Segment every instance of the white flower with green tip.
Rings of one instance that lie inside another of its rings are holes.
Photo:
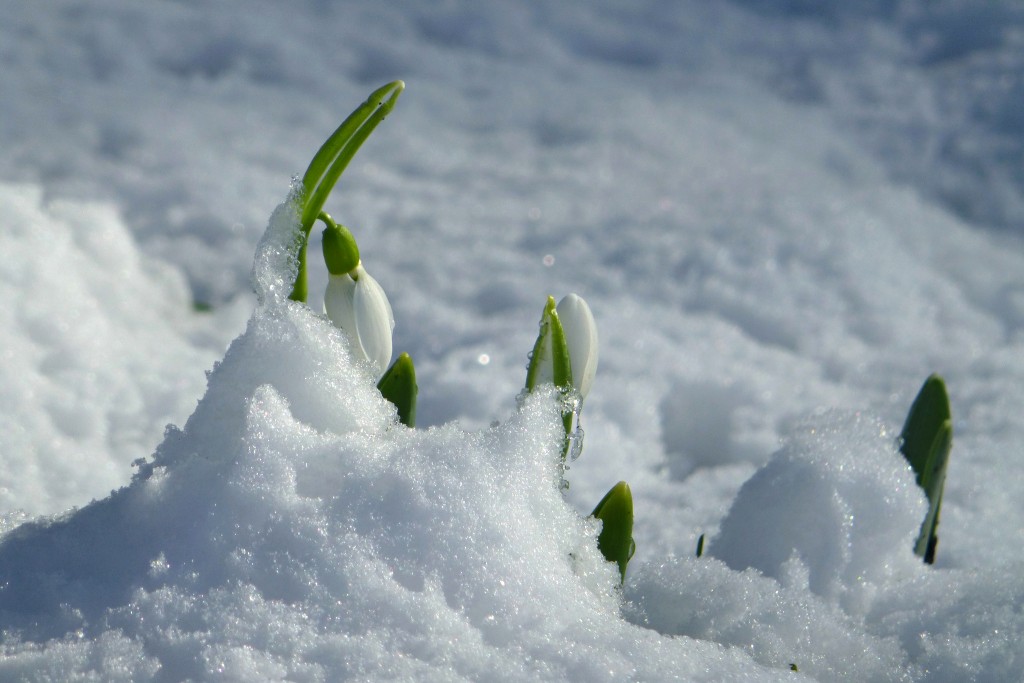
[[[324,297],[324,311],[335,326],[343,330],[349,339],[353,352],[370,363],[378,378],[387,370],[392,354],[392,334],[395,323],[392,309],[384,290],[374,278],[367,273],[359,258],[358,248],[349,231],[322,213],[321,218],[328,226],[323,233],[323,249],[329,277]]]

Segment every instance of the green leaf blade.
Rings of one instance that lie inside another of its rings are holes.
[[[900,449],[910,463],[921,485],[935,439],[943,424],[952,419],[948,396],[944,382],[940,376],[933,374],[926,380],[913,403],[901,433],[901,444]]]
[[[635,551],[635,544],[632,537],[632,532],[634,517],[631,490],[626,482],[620,481],[605,495],[590,515],[601,520],[603,524],[598,539],[598,547],[605,559],[618,565],[622,583],[625,579],[627,566]]]
[[[915,547],[915,553],[925,559],[926,563],[933,564],[937,545],[937,531],[949,457],[952,445],[952,423],[948,419],[940,428],[935,438],[924,474],[922,486],[929,502],[929,511],[922,525],[920,534]]]
[[[416,418],[416,405],[418,392],[414,364],[408,353],[402,353],[380,379],[377,386],[384,398],[396,406],[400,423],[414,429]]]
[[[305,200],[302,216],[303,229],[307,233],[316,219],[334,186],[353,157],[378,124],[390,113],[404,88],[403,81],[394,81],[374,91],[363,104],[352,113],[327,140],[314,157],[303,177]]]
[[[927,497],[929,508],[913,551],[930,564],[934,563],[937,544],[937,530],[949,457],[952,447],[953,433],[950,403],[944,381],[934,373],[926,380],[911,407],[901,434],[900,449],[914,470],[917,482]]]
[[[528,392],[534,391],[537,385],[544,381],[544,372],[546,365],[546,360],[550,351],[550,333],[551,319],[555,312],[556,305],[553,297],[549,296],[545,305],[539,325],[539,332],[533,348],[530,354],[525,387]]]

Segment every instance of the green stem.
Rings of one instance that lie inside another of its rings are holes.
[[[324,223],[328,228],[337,229],[338,225],[329,214],[325,211],[320,211],[317,219]]]
[[[296,278],[292,291],[288,297],[292,300],[302,302],[306,302],[308,298],[307,255],[308,231],[299,237],[298,253],[297,258],[298,264]]]

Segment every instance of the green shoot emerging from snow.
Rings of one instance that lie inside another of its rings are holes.
[[[911,407],[900,437],[900,449],[909,462],[916,475],[917,481],[926,494],[929,504],[929,509],[915,547],[915,553],[930,565],[934,563],[938,539],[937,530],[949,455],[952,447],[952,425],[950,405],[944,382],[940,376],[932,374],[925,382]]]
[[[538,337],[531,353],[527,372],[526,389],[532,392],[540,383],[550,382],[560,389],[569,389],[572,385],[572,373],[569,352],[554,297],[549,296],[542,315]]]
[[[343,225],[336,222],[323,208],[328,196],[357,150],[394,106],[405,85],[400,81],[394,81],[378,89],[342,123],[317,152],[303,177],[303,199],[300,211],[301,231],[296,245],[299,268],[290,298],[304,303],[307,299],[307,244],[313,224],[318,220],[326,226],[322,234],[323,259],[328,272],[328,284],[324,296],[324,312],[333,323],[345,333],[354,357],[369,364],[379,379],[378,387],[384,397],[396,405],[400,422],[410,427],[415,425],[417,388],[412,358],[404,352],[389,369],[392,352],[393,311],[385,291],[363,266],[360,251],[353,234]]]
[[[563,459],[569,451],[574,415],[578,416],[583,401],[589,392],[596,370],[598,359],[598,342],[596,324],[588,304],[583,298],[574,293],[566,296],[556,306],[554,298],[549,296],[542,314],[539,333],[530,356],[525,387],[527,392],[532,392],[539,384],[550,383],[559,389],[566,401],[563,411],[563,420],[567,441]],[[576,449],[582,448],[577,438]]]
[[[397,407],[399,422],[411,428],[415,427],[416,411],[416,402],[418,391],[414,366],[411,357],[406,353],[401,353],[391,367],[384,374],[377,385],[383,396]]]
[[[541,317],[539,333],[530,356],[525,389],[530,393],[543,383],[553,384],[563,395],[563,421],[566,437],[561,463],[565,468],[567,456],[571,453],[573,461],[582,449],[582,429],[577,425],[573,432],[573,417],[578,421],[583,402],[591,387],[598,362],[598,341],[596,325],[589,306],[583,298],[570,293],[556,305],[554,298],[549,296]],[[632,534],[633,520],[633,505],[631,492],[626,482],[619,482],[601,500],[591,515],[603,523],[597,544],[605,559],[618,565],[622,581],[625,580],[626,567],[635,550]]]
[[[633,502],[630,488],[626,482],[620,480],[602,499],[590,515],[602,521],[602,528],[598,540],[599,549],[608,561],[618,563],[622,583],[625,579],[627,566],[635,551],[635,543],[632,538],[633,516]]]

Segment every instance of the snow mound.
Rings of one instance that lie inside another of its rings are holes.
[[[1024,637],[1024,580],[1017,571],[997,568],[945,570],[927,566],[911,553],[925,510],[925,499],[895,442],[896,432],[878,420],[860,414],[831,411],[798,424],[787,445],[741,487],[704,557],[673,557],[638,567],[626,585],[626,618],[667,635],[688,636],[743,648],[757,661],[773,668],[796,664],[800,671],[823,681],[1001,681],[1019,678],[1019,644]]]
[[[751,674],[774,677],[743,654],[712,643],[664,637],[621,620],[617,570],[596,549],[597,522],[581,517],[561,496],[558,471],[562,433],[556,394],[535,391],[503,424],[472,434],[452,425],[413,431],[397,423],[394,410],[376,391],[369,369],[352,361],[344,335],[314,311],[279,294],[293,271],[280,248],[296,235],[295,209],[286,203],[275,214],[256,259],[255,278],[261,301],[244,332],[210,374],[207,392],[182,430],[172,428],[151,460],[141,464],[132,484],[70,515],[19,526],[0,541],[0,620],[4,625],[0,678],[36,680],[480,680],[655,680],[678,676],[701,681]]]
[[[924,498],[904,457],[898,452],[894,434],[880,421],[860,414],[831,411],[796,426],[787,445],[740,488],[717,536],[710,541],[705,557],[676,558],[643,567],[628,584],[629,618],[665,634],[682,635],[743,647],[764,664],[781,668],[789,663],[822,680],[896,681],[913,679],[916,671],[895,635],[866,629],[863,620],[881,592],[928,573],[911,551],[925,510]]]
[[[848,608],[876,586],[902,574],[913,576],[922,564],[911,552],[926,511],[925,499],[905,458],[897,451],[897,436],[880,421],[862,415],[832,412],[797,427],[788,445],[779,452],[741,488],[708,551],[734,569],[752,568],[781,581],[791,580],[794,573],[801,574],[812,593],[834,601],[842,600]]]
[[[629,581],[626,594],[630,599],[627,611],[628,618],[662,633],[704,639],[742,648],[764,665],[781,668],[796,664],[799,671],[821,680],[895,681],[912,680],[906,654],[895,637],[872,635],[859,621],[807,591],[798,581],[784,584],[749,569],[737,573],[719,559],[706,557],[675,558],[642,567]]]
[[[0,297],[9,304],[0,308],[0,325],[6,332],[0,371],[0,510],[22,509],[33,514],[61,512],[72,502],[103,496],[124,483],[129,463],[152,452],[168,422],[185,419],[202,387],[202,372],[187,373],[182,368],[202,368],[214,360],[186,337],[193,324],[188,320],[191,304],[184,279],[170,267],[140,255],[126,227],[110,205],[67,201],[43,202],[42,190],[35,186],[0,184],[0,203],[5,209],[0,235]]]

